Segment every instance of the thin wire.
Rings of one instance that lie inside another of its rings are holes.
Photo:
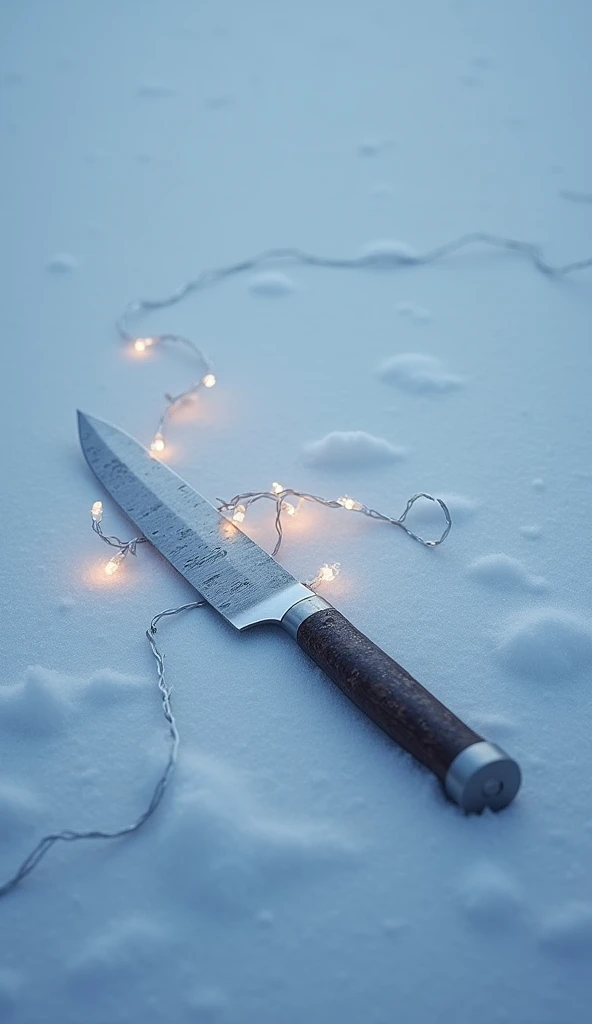
[[[191,294],[233,276],[257,269],[264,265],[275,263],[288,263],[333,269],[355,269],[380,267],[394,269],[404,266],[416,266],[432,264],[467,247],[479,244],[525,255],[538,271],[548,276],[561,277],[577,271],[592,267],[592,257],[565,264],[554,266],[545,259],[541,248],[536,244],[481,231],[464,234],[455,239],[421,253],[415,253],[403,247],[369,249],[356,257],[329,257],[319,256],[297,247],[269,248],[248,259],[203,271],[164,297],[156,299],[140,299],[132,301],[117,319],[115,325],[120,338],[125,341],[133,341],[135,336],[129,329],[129,321],[147,313],[169,308],[180,302]],[[191,340],[179,335],[159,335],[158,339],[186,343],[205,361],[203,354]]]
[[[155,641],[157,623],[164,617],[174,615],[192,609],[201,607],[206,603],[202,600],[188,603],[173,609],[168,609],[154,616],[146,633],[149,644],[156,663],[158,687],[161,697],[164,717],[168,725],[169,751],[165,766],[155,786],[150,800],[144,811],[133,823],[116,830],[65,830],[44,836],[23,861],[12,876],[0,886],[0,898],[8,894],[33,871],[54,845],[59,842],[75,842],[81,840],[109,840],[123,838],[139,831],[154,814],[161,803],[174,771],[177,760],[179,741],[179,735],[171,705],[171,688],[166,681],[163,657]]]
[[[115,321],[115,328],[121,340],[127,343],[143,340],[146,346],[152,347],[166,342],[186,346],[201,366],[201,378],[176,396],[165,394],[166,404],[159,418],[152,451],[163,452],[165,430],[168,420],[178,405],[195,396],[209,375],[213,378],[210,362],[200,347],[192,340],[183,335],[167,333],[140,339],[131,330],[131,322],[147,314],[172,307],[190,295],[232,277],[258,269],[263,266],[286,263],[334,270],[385,269],[395,270],[407,267],[433,264],[470,246],[479,245],[521,254],[529,260],[536,270],[548,277],[560,277],[592,267],[592,257],[556,266],[546,260],[540,247],[536,244],[481,231],[464,234],[455,239],[421,253],[416,253],[404,246],[387,243],[353,257],[331,257],[319,256],[297,247],[279,247],[269,248],[247,259],[203,271],[177,288],[169,295],[155,299],[138,299],[131,302]]]
[[[449,510],[444,501],[425,492],[419,492],[409,499],[403,512],[398,518],[391,517],[358,502],[348,511],[357,513],[373,519],[383,521],[400,528],[412,539],[424,546],[430,548],[437,547],[445,541],[452,526],[452,522]],[[285,498],[291,496],[298,498],[302,502],[313,502],[328,508],[344,508],[343,499],[326,499],[317,495],[286,488],[279,492],[248,492],[237,495],[227,502],[218,499],[218,510],[222,512],[231,512],[240,504],[246,510],[252,505],[261,500],[271,500],[276,504],[276,511],[274,523],[278,539],[272,552],[273,556],[277,555],[281,547],[283,537],[282,514],[288,514],[285,504]],[[435,539],[426,539],[413,531],[407,526],[405,521],[412,507],[422,498],[437,504],[443,512],[445,525],[441,535]]]
[[[106,535],[103,531],[101,525],[101,519],[92,516],[92,529],[102,540],[110,546],[117,548],[122,558],[128,554],[136,555],[136,548],[138,544],[146,543],[146,538],[142,536],[134,537],[130,541],[124,542],[114,535]]]

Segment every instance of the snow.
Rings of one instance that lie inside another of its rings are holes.
[[[418,353],[404,353],[389,358],[378,368],[378,376],[384,381],[408,391],[430,395],[451,391],[462,387],[465,381],[462,376],[448,371],[439,358]]]
[[[167,737],[145,630],[154,613],[192,599],[192,590],[146,545],[109,581],[102,571],[107,549],[90,531],[90,505],[103,499],[106,531],[131,538],[131,528],[86,469],[76,438],[75,407],[113,421],[149,444],[164,400],[194,380],[190,356],[164,347],[137,357],[118,343],[112,322],[132,298],[164,296],[206,268],[225,266],[276,245],[359,262],[356,270],[284,265],[234,276],[141,324],[141,330],[184,332],[208,352],[219,383],[170,421],[172,466],[212,500],[267,487],[272,482],[333,498],[345,494],[394,516],[418,490],[441,496],[452,510],[453,530],[442,548],[425,550],[398,530],[346,512],[312,507],[286,523],[282,559],[300,579],[311,578],[321,563],[339,561],[342,573],[322,593],[464,719],[521,761],[525,784],[515,803],[502,813],[466,819],[442,797],[438,784],[357,712],[284,634],[265,628],[238,635],[207,608],[158,625],[182,741],[177,775],[156,816],[138,835],[119,842],[62,843],[1,903],[0,1018],[4,1024],[207,1021],[217,1024],[426,1024],[433,1021],[559,1024],[587,1018],[592,927],[591,707],[592,627],[589,561],[591,271],[550,279],[521,255],[474,246],[427,266],[416,255],[477,229],[538,244],[553,265],[591,256],[590,4],[512,4],[313,0],[105,5],[25,0],[0,12],[3,235],[2,664],[0,675],[0,881],[8,877],[44,833],[65,828],[120,828],[144,809],[167,756]],[[382,362],[414,354],[465,382],[441,396],[387,385],[375,373]],[[409,514],[409,528],[440,532],[439,510],[420,502]],[[246,524],[260,544],[274,545],[273,523],[262,514]],[[390,445],[408,456],[383,459]]]
[[[328,469],[348,468],[354,470],[371,468],[377,464],[395,461],[405,457],[406,450],[385,440],[360,430],[352,431],[333,431],[321,439],[306,444],[304,448],[305,459],[311,465]]]

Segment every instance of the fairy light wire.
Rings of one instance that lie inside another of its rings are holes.
[[[198,381],[177,395],[165,394],[166,404],[160,417],[151,449],[158,456],[165,450],[164,431],[169,418],[177,406],[196,395],[201,387],[211,388],[216,382],[210,363],[200,347],[184,335],[165,333],[142,337],[130,332],[130,322],[148,314],[172,307],[193,293],[232,277],[272,264],[284,263],[338,270],[371,269],[391,270],[433,264],[470,246],[481,245],[521,254],[544,276],[559,278],[592,267],[592,257],[557,265],[548,263],[539,245],[486,232],[470,232],[420,254],[399,246],[371,249],[355,257],[336,258],[319,256],[297,247],[269,248],[248,259],[203,271],[167,296],[157,299],[138,299],[129,304],[114,324],[121,340],[132,345],[139,355],[158,345],[170,344],[186,346],[198,362],[202,373]],[[275,521],[277,540],[273,553],[278,554],[283,538],[282,513],[295,516],[304,502],[312,502],[331,508],[343,508],[398,527],[414,540],[427,547],[436,547],[444,542],[452,526],[449,510],[443,501],[424,492],[413,495],[398,518],[389,517],[347,496],[333,500],[283,487],[275,481],[268,492],[247,492],[219,505],[219,511],[232,512],[233,521],[243,522],[249,506],[260,500],[273,500],[276,506]],[[146,634],[156,665],[158,687],[169,736],[169,755],[147,806],[135,822],[116,830],[65,830],[45,835],[0,889],[0,898],[6,895],[31,873],[56,843],[84,840],[110,840],[125,837],[140,830],[156,811],[170,782],[177,761],[179,736],[171,704],[171,689],[166,680],[164,660],[155,640],[157,624],[161,619],[204,606],[205,602],[201,600],[161,612],[153,617]],[[412,507],[421,498],[438,503],[445,517],[445,526],[440,538],[427,540],[410,530],[405,521]],[[107,574],[113,573],[128,554],[136,555],[137,545],[147,541],[141,535],[128,541],[104,533],[101,526],[103,505],[99,500],[91,509],[93,531],[117,552],[104,567]],[[324,563],[308,586],[312,588],[334,580],[340,569],[339,563]],[[286,501],[288,495],[299,499],[296,506]]]
[[[171,704],[171,688],[166,682],[163,656],[156,642],[157,623],[162,619],[193,609],[199,608],[206,604],[202,599],[173,609],[168,609],[154,616],[146,632],[151,651],[156,663],[158,689],[160,693],[163,713],[168,728],[169,750],[165,765],[154,787],[150,800],[142,813],[132,823],[117,829],[109,830],[95,829],[83,830],[67,829],[45,835],[21,863],[12,876],[0,886],[0,898],[5,896],[14,889],[30,874],[53,847],[59,842],[74,842],[86,840],[112,840],[124,838],[139,831],[155,813],[161,802],[172,777],[178,757],[179,735]]]
[[[297,498],[299,504],[310,502],[328,508],[345,510],[393,525],[403,530],[409,537],[425,547],[433,548],[442,544],[447,538],[452,526],[451,514],[444,501],[425,492],[419,492],[409,499],[401,515],[397,517],[388,516],[346,495],[338,499],[329,499],[306,492],[297,491],[291,488],[275,489],[279,486],[274,482],[269,491],[247,492],[235,496],[227,502],[218,499],[218,511],[230,514],[234,522],[243,523],[249,507],[262,500],[272,501],[276,508],[274,523],[277,536],[277,541],[271,553],[274,557],[279,553],[283,539],[283,529],[282,518],[283,514],[296,515],[300,510],[298,506],[290,506],[292,512],[285,507],[288,503],[284,500],[290,496]],[[406,520],[412,508],[420,498],[436,504],[444,516],[445,524],[441,534],[435,539],[426,539],[409,528]]]
[[[202,387],[211,388],[216,382],[209,360],[202,349],[191,339],[182,334],[160,333],[149,336],[139,336],[132,329],[132,324],[147,315],[173,307],[192,294],[231,278],[271,265],[288,264],[336,270],[395,270],[434,264],[467,248],[479,245],[520,255],[526,258],[538,272],[548,277],[559,278],[592,267],[592,257],[553,266],[545,257],[542,248],[537,244],[485,231],[476,231],[463,234],[448,242],[416,254],[406,246],[388,243],[372,247],[354,257],[328,257],[315,254],[298,247],[271,247],[245,259],[201,271],[196,277],[188,280],[168,295],[156,299],[142,298],[131,301],[115,321],[115,329],[121,341],[132,346],[136,353],[143,355],[149,348],[169,344],[185,346],[197,361],[201,370],[200,378],[178,395],[165,394],[166,403],[159,418],[157,428],[150,449],[155,457],[160,457],[166,449],[165,431],[169,419],[179,405],[195,396]]]

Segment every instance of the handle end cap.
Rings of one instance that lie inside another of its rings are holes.
[[[448,796],[467,813],[479,813],[487,807],[492,810],[497,811],[507,806],[516,796],[521,784],[521,773],[518,764],[500,748],[486,741],[481,741],[470,745],[454,758],[446,775],[444,786]]]

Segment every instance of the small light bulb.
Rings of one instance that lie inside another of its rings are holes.
[[[160,452],[164,451],[165,445],[163,435],[158,431],[150,446],[150,450],[153,452]]]
[[[325,564],[320,567],[317,577],[321,582],[332,582],[340,572],[340,563],[333,563],[331,564]]]
[[[354,499],[346,495],[344,495],[338,499],[338,503],[343,507],[348,510],[361,510],[363,507],[361,503]]]
[[[104,571],[106,575],[111,576],[115,574],[118,571],[121,558],[117,556],[113,556],[104,566]]]
[[[203,377],[202,381],[203,385],[207,388],[212,388],[216,383],[216,376],[212,373],[208,373]]]
[[[238,504],[235,509],[232,518],[234,522],[243,522],[245,517],[246,511],[246,507],[242,504]]]
[[[154,339],[150,337],[136,338],[133,345],[135,351],[139,353],[144,353],[148,347],[154,343]]]
[[[101,501],[95,501],[91,508],[91,514],[93,521],[97,523],[101,522],[103,513],[103,506]]]
[[[271,485],[271,489],[272,493],[276,495],[282,493],[285,489],[282,484],[274,481]]]
[[[282,502],[282,510],[286,512],[288,515],[293,516],[296,514],[296,509],[294,505],[289,502]]]

